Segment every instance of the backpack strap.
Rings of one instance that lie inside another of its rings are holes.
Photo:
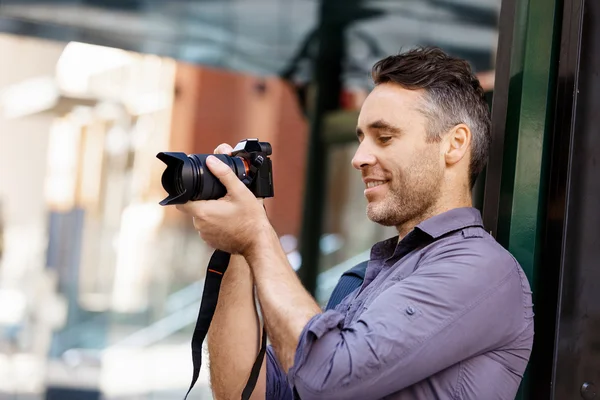
[[[343,273],[332,293],[325,310],[334,309],[343,299],[357,288],[361,286],[364,280],[366,269],[369,261],[365,261],[360,263]]]

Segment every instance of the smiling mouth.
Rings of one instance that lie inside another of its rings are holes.
[[[366,184],[367,189],[376,187],[386,183],[386,181],[371,181]]]

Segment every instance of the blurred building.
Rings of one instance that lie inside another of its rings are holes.
[[[64,384],[95,387],[102,386],[110,393],[114,384],[97,371],[74,381],[71,372],[110,363],[112,353],[105,349],[127,339],[136,348],[155,344],[184,328],[181,339],[188,339],[201,293],[200,284],[211,250],[202,245],[187,219],[173,209],[159,207],[158,202],[166,196],[159,181],[164,165],[154,157],[159,151],[182,151],[188,153],[210,153],[219,142],[234,143],[249,136],[272,142],[277,197],[267,202],[268,210],[280,235],[298,235],[307,126],[289,86],[277,79],[248,76],[175,62],[171,59],[74,42],[65,44],[1,35],[1,52],[19,60],[4,66],[2,86],[1,154],[3,221],[2,286],[0,318],[12,335],[11,352],[29,354],[31,361],[23,371],[6,366],[23,379],[2,379],[6,390],[40,391],[45,382],[43,371]],[[159,390],[170,382],[152,379],[158,386],[153,388],[145,378],[136,387],[128,377],[126,386],[135,392]],[[139,331],[145,328],[164,325],[164,318],[178,316],[179,320],[165,331]],[[187,359],[179,376],[173,376],[177,385],[185,385],[191,365]],[[105,368],[113,378],[122,381],[124,376],[113,368]],[[59,362],[43,363],[46,353]]]

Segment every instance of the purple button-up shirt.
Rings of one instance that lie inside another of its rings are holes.
[[[396,236],[373,246],[364,282],[361,287],[349,295],[336,307],[313,317],[303,329],[296,352],[294,364],[286,377],[269,347],[267,358],[267,399],[292,399],[294,388],[302,400],[319,399],[478,399],[514,399],[530,356],[533,340],[533,317],[531,293],[529,283],[517,261],[484,230],[479,212],[473,208],[459,208],[433,217],[420,223],[414,230],[399,242]]]

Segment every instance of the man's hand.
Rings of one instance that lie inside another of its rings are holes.
[[[233,149],[229,144],[223,143],[222,143],[214,149],[213,154],[223,154],[231,156]],[[264,198],[256,198],[256,199],[262,207],[264,203]]]
[[[213,247],[230,253],[243,255],[250,267],[269,336],[281,366],[286,373],[291,368],[301,332],[310,319],[321,312],[320,307],[303,287],[296,274],[289,264],[287,257],[280,244],[277,235],[268,220],[263,207],[251,192],[238,178],[229,167],[215,157],[208,157],[206,163],[211,172],[220,180],[227,190],[227,195],[218,200],[196,201],[176,206],[180,210],[194,216],[194,225],[204,240]],[[221,144],[214,152],[231,153],[231,147]]]
[[[262,205],[262,200],[258,201],[250,191],[238,178],[228,166],[215,157],[209,156],[206,160],[206,165],[210,170],[221,182],[225,186],[227,193],[223,198],[216,200],[194,201],[181,205],[177,205],[177,209],[193,216],[194,226],[204,241],[212,247],[229,253],[246,255],[258,242],[259,234],[272,229]],[[220,144],[213,153],[231,154],[232,148],[226,144]]]

